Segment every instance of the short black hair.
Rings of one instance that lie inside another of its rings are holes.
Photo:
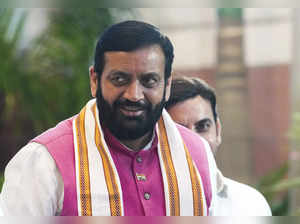
[[[182,78],[177,78],[172,81],[171,90],[171,94],[166,106],[167,111],[169,109],[176,104],[195,97],[199,95],[210,102],[215,122],[216,122],[218,117],[217,110],[216,97],[215,90],[210,86],[203,80],[199,78],[193,77],[180,77]]]
[[[95,70],[98,75],[100,82],[100,77],[103,71],[105,63],[104,56],[104,52],[115,51],[123,51],[128,52],[133,51],[140,48],[150,46],[156,44],[160,46],[164,54],[165,58],[165,81],[170,77],[172,69],[172,65],[174,57],[174,49],[172,44],[168,37],[162,34],[158,28],[150,24],[138,21],[131,20],[115,24],[107,28],[100,37],[97,43],[95,53],[94,62]]]

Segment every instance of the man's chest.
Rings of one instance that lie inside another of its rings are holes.
[[[124,209],[125,215],[139,215],[156,216],[165,215],[165,204],[164,189],[161,170],[158,156],[155,149],[151,149],[150,151],[143,151],[135,154],[117,153],[112,153],[112,157],[114,161],[120,179],[123,197]]]

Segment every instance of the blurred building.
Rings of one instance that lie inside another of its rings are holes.
[[[288,140],[287,136],[290,110],[289,99],[289,91],[290,69],[292,50],[292,9],[277,8],[271,9],[243,9],[243,43],[244,61],[246,68],[246,79],[247,83],[249,119],[250,126],[249,135],[242,141],[247,141],[250,145],[250,149],[240,154],[240,148],[230,148],[230,144],[238,139],[222,139],[228,144],[223,144],[217,158],[219,165],[226,175],[242,181],[254,184],[262,176],[282,165],[288,159]],[[175,46],[175,58],[174,67],[176,75],[198,76],[208,81],[211,85],[216,86],[216,78],[218,42],[218,16],[215,8],[192,8],[177,9],[160,8],[158,9],[138,9],[136,14],[138,18],[157,25],[170,37]],[[234,132],[228,124],[223,127],[223,133]],[[221,115],[223,108],[219,108]],[[232,107],[236,106],[233,102]]]

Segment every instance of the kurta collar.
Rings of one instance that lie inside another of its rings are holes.
[[[157,146],[158,142],[156,131],[153,132],[153,135],[151,140],[144,148],[139,151],[134,151],[123,144],[105,127],[103,127],[103,129],[105,140],[107,144],[111,149],[128,154],[132,156],[136,156],[139,152],[146,151],[151,151]]]
[[[224,177],[220,170],[217,170],[216,178],[217,188],[217,194],[222,195],[224,195],[224,197],[227,193],[227,189],[224,179]]]

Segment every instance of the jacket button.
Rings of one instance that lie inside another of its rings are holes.
[[[140,163],[142,162],[142,158],[139,156],[137,156],[136,160],[139,164]]]
[[[149,200],[151,196],[150,193],[146,192],[144,195],[145,200]]]

